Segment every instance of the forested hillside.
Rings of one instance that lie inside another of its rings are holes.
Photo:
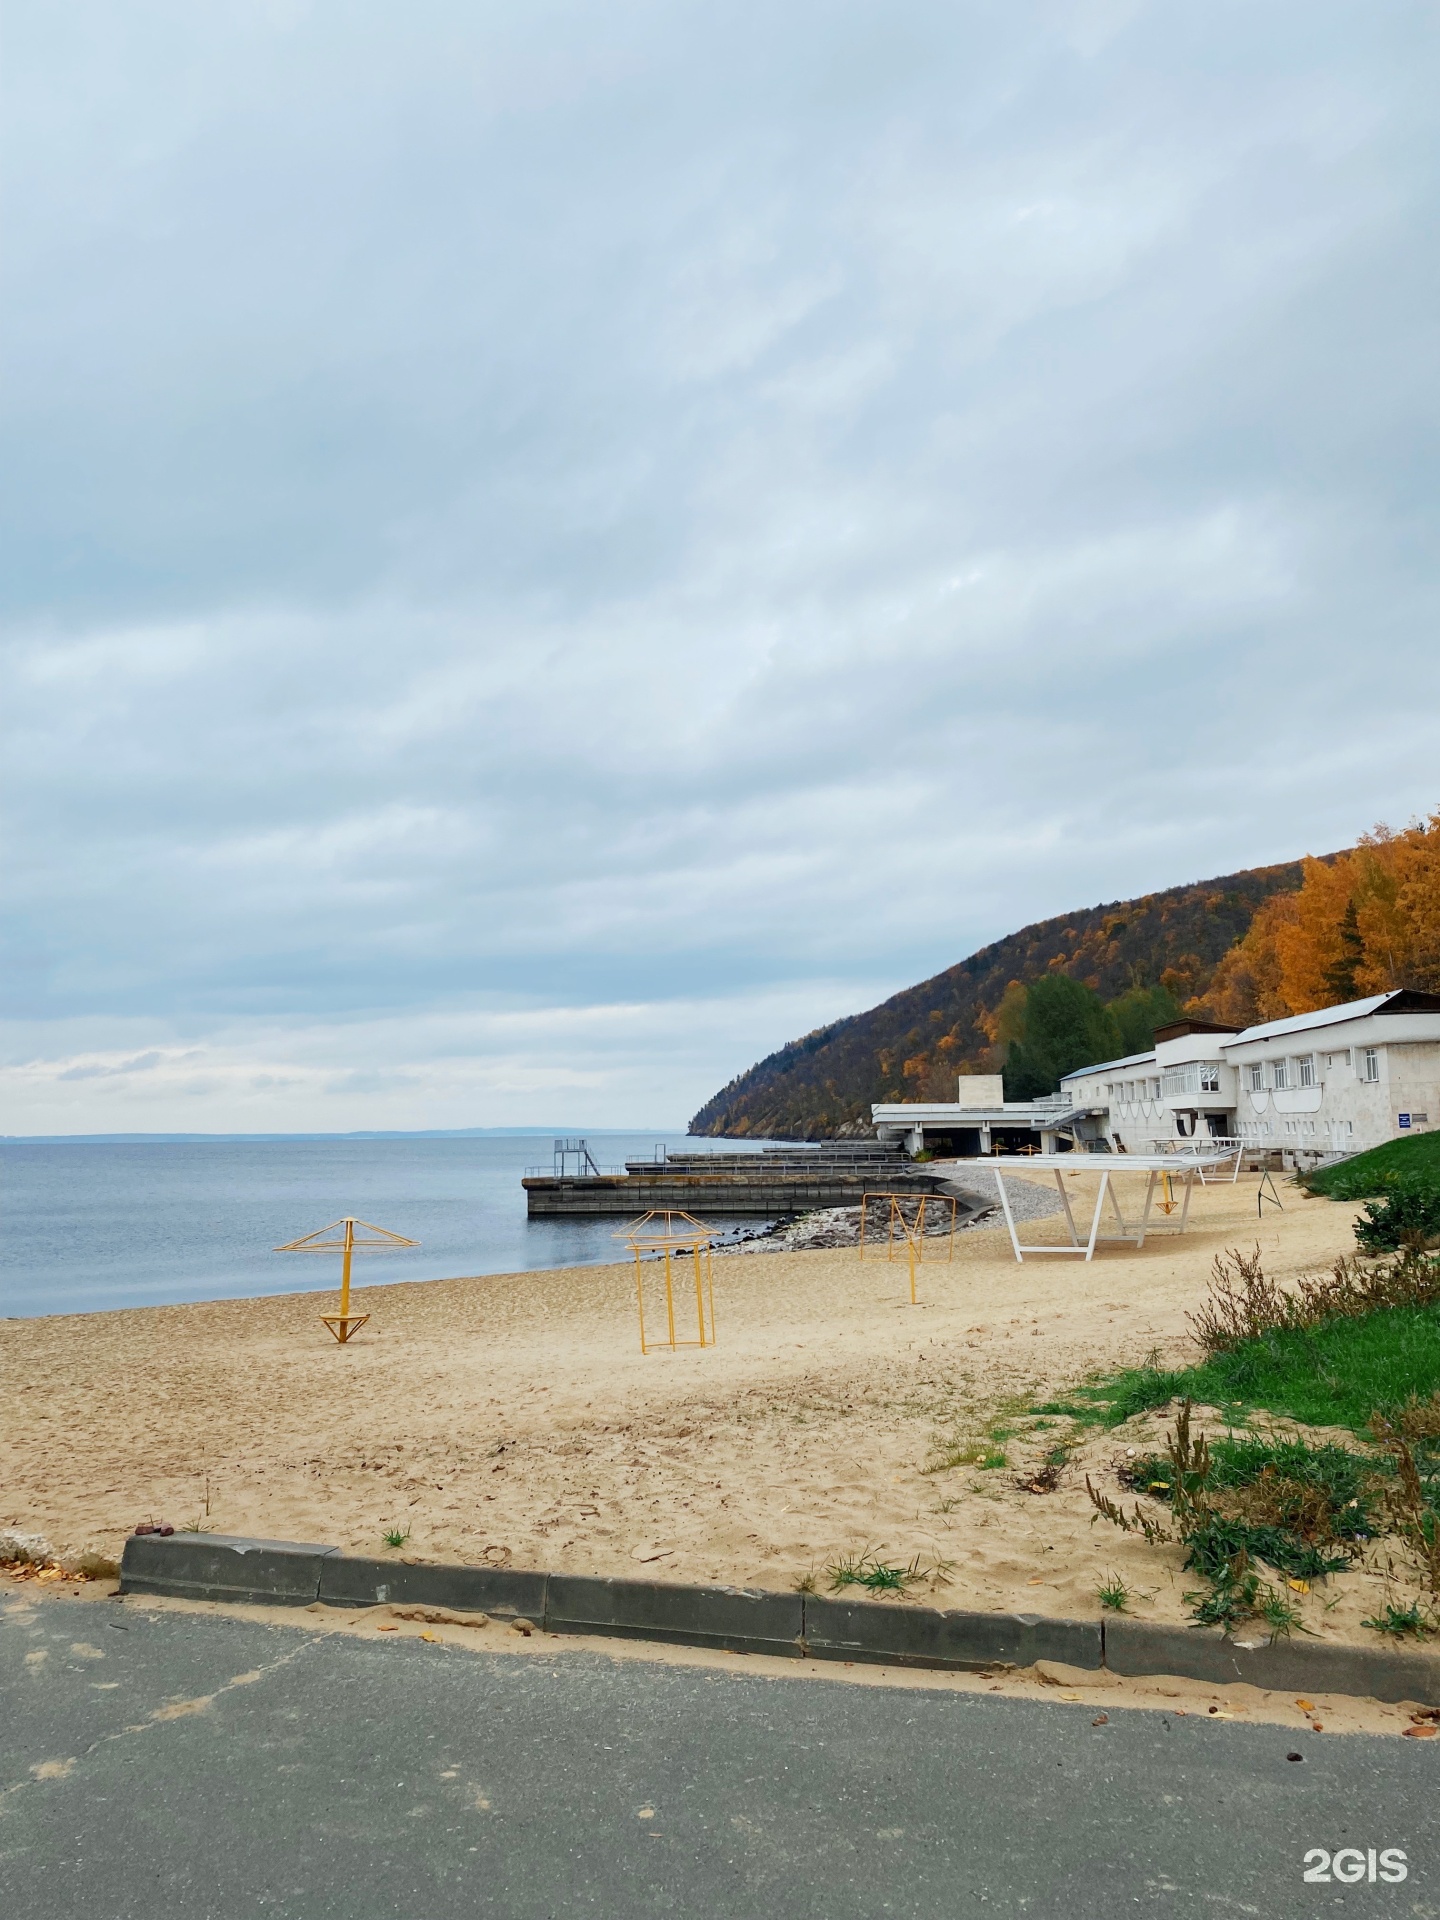
[[[954,1097],[957,1073],[1000,1070],[1008,1065],[1011,1045],[1022,1042],[1023,987],[1058,972],[1093,989],[1101,1002],[1124,1002],[1134,989],[1165,988],[1176,1006],[1205,994],[1223,957],[1242,939],[1265,900],[1300,889],[1304,870],[1298,861],[1242,872],[1061,916],[1026,927],[870,1010],[842,1020],[791,1043],[741,1075],[703,1106],[691,1123],[692,1133],[816,1139],[826,1137],[851,1121],[868,1120],[872,1101]]]
[[[1148,1048],[1155,1026],[1182,1011],[1243,1027],[1402,986],[1440,992],[1440,816],[1439,812],[1398,832],[1380,824],[1355,847],[1332,855],[1242,872],[1033,924],[873,1009],[807,1035],[760,1062],[709,1101],[690,1123],[694,1133],[820,1139],[869,1116],[871,1102],[954,1098],[957,1074],[1003,1070],[1007,1098],[1026,1098],[1055,1086],[1063,1073],[1094,1060]]]

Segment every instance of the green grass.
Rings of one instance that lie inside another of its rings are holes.
[[[1275,1330],[1190,1368],[1171,1371],[1149,1367],[1121,1371],[1111,1378],[1074,1389],[1067,1400],[1048,1403],[1037,1411],[1069,1415],[1083,1424],[1111,1427],[1180,1396],[1233,1413],[1258,1408],[1311,1425],[1341,1426],[1361,1433],[1374,1413],[1399,1407],[1412,1395],[1425,1400],[1440,1387],[1440,1310],[1427,1306],[1391,1308],[1331,1322],[1313,1330]]]
[[[1108,1610],[1121,1612],[1126,1611],[1131,1592],[1128,1586],[1118,1574],[1111,1574],[1097,1589],[1097,1595],[1102,1607]]]
[[[408,1542],[410,1535],[410,1530],[408,1526],[404,1528],[394,1527],[387,1530],[383,1536],[384,1544],[388,1547],[397,1549],[403,1546]]]
[[[1434,1619],[1423,1612],[1419,1601],[1403,1608],[1393,1603],[1387,1605],[1379,1615],[1362,1621],[1362,1625],[1396,1638],[1429,1636],[1436,1631]]]
[[[1420,1176],[1440,1184],[1440,1129],[1388,1142],[1327,1168],[1305,1175],[1302,1182],[1307,1190],[1339,1200],[1351,1201],[1383,1195],[1390,1181],[1402,1175]]]
[[[917,1558],[907,1565],[894,1565],[878,1560],[866,1550],[860,1553],[842,1556],[824,1569],[832,1591],[839,1592],[856,1585],[876,1594],[894,1593],[903,1595],[910,1587],[928,1577]]]

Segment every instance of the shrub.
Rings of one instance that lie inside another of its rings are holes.
[[[1216,1257],[1213,1264],[1210,1296],[1196,1314],[1187,1316],[1196,1340],[1208,1355],[1233,1353],[1244,1344],[1274,1333],[1312,1330],[1338,1319],[1360,1317],[1382,1308],[1428,1306],[1440,1302],[1440,1260],[1426,1257],[1412,1239],[1386,1248],[1398,1257],[1373,1262],[1340,1258],[1329,1275],[1302,1278],[1293,1291],[1285,1291],[1265,1275],[1258,1246],[1248,1256],[1237,1249]],[[1440,1214],[1437,1210],[1435,1232],[1440,1235]]]
[[[1356,1224],[1355,1233],[1358,1244],[1368,1252],[1377,1253],[1407,1249],[1418,1250],[1440,1238],[1440,1184],[1414,1175],[1393,1179],[1382,1198],[1369,1201],[1364,1210],[1364,1218]]]

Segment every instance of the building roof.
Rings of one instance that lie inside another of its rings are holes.
[[[1146,1052],[1085,1066],[1061,1077],[1061,1084],[1073,1079],[1109,1070],[1136,1067],[1147,1063],[1156,1064],[1156,1054],[1153,1049]]]
[[[1233,1041],[1221,1043],[1224,1048],[1238,1047],[1248,1043],[1361,1019],[1377,1013],[1427,1012],[1440,1013],[1440,995],[1401,989],[1279,1020],[1255,1025],[1239,1033]]]
[[[1187,1017],[1156,1028],[1156,1043],[1161,1043],[1198,1034],[1202,1035],[1237,1034],[1240,1030],[1232,1023],[1218,1023],[1200,1019]]]

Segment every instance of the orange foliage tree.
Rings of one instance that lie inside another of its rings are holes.
[[[1397,833],[1381,824],[1354,849],[1327,860],[1306,859],[1299,891],[1274,896],[1258,909],[1245,936],[1222,959],[1203,998],[1190,1003],[1194,1012],[1242,1026],[1297,1014],[1403,986],[1440,991],[1440,813]]]

